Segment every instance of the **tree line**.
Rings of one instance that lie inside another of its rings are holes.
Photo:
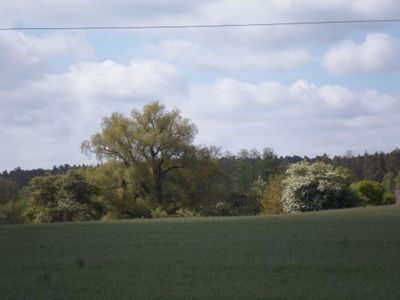
[[[51,222],[145,217],[184,216],[202,215],[206,216],[272,214],[287,212],[349,207],[363,205],[389,204],[394,202],[394,189],[400,186],[400,149],[391,152],[356,155],[349,152],[344,155],[331,158],[325,154],[312,158],[296,156],[278,156],[270,147],[259,151],[255,149],[242,149],[236,154],[221,151],[218,147],[204,147],[193,144],[198,129],[189,119],[183,118],[177,108],[168,112],[162,104],[155,102],[144,106],[142,110],[133,110],[129,116],[117,113],[103,119],[100,130],[82,143],[82,151],[88,156],[95,155],[99,163],[95,166],[78,166],[62,165],[49,170],[23,170],[19,168],[9,172],[0,173],[0,223]]]

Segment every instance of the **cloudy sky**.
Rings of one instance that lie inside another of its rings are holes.
[[[400,146],[400,23],[342,24],[334,25],[162,30],[48,31],[0,31],[0,169],[50,167],[61,164],[91,163],[80,151],[80,143],[100,128],[102,118],[116,111],[128,114],[132,108],[140,108],[151,101],[160,100],[168,109],[178,108],[199,127],[196,144],[221,146],[223,150],[234,152],[240,149],[272,147],[279,155],[344,154],[348,149],[360,154],[366,151],[389,151]],[[71,0],[67,1],[29,0],[3,0],[0,12],[0,26],[107,26],[260,23],[303,21],[400,18],[400,2],[396,0],[178,0]]]

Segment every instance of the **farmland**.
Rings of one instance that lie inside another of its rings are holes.
[[[357,208],[275,216],[170,218],[150,220],[142,219],[122,221],[45,224],[5,225],[0,226],[0,299],[400,299],[400,206],[382,206],[370,208]]]

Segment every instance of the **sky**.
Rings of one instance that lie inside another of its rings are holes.
[[[160,101],[169,110],[177,107],[182,115],[197,125],[199,132],[195,140],[196,145],[221,147],[222,151],[237,152],[242,149],[271,147],[279,155],[341,155],[350,150],[356,153],[392,150],[400,146],[400,23],[352,24],[225,28],[76,31],[58,30],[34,31],[0,31],[0,170],[46,168],[62,164],[96,163],[95,159],[86,157],[80,150],[80,144],[101,129],[102,118],[116,111],[128,115],[133,108],[139,109],[153,101]],[[0,27],[25,26],[125,26],[261,23],[334,20],[400,19],[400,2],[396,0],[192,0],[53,0],[3,0],[0,12]]]

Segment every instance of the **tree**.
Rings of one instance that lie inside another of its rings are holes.
[[[263,171],[264,181],[268,181],[270,177],[271,176],[278,172],[279,166],[279,160],[276,154],[272,148],[267,147],[263,149],[262,159],[263,167]]]
[[[366,206],[373,205],[379,205],[384,204],[384,200],[383,195],[384,197],[385,190],[381,183],[371,180],[361,180],[351,185],[352,190],[358,197],[362,204]]]
[[[192,144],[197,131],[197,127],[187,119],[181,117],[180,113],[177,109],[167,112],[164,106],[157,101],[144,106],[143,111],[132,110],[130,117],[126,117],[118,113],[114,113],[109,117],[104,117],[101,132],[95,133],[90,140],[82,142],[82,150],[88,154],[91,152],[95,153],[98,159],[119,162],[133,169],[135,173],[134,180],[139,183],[137,193],[138,197],[145,197],[150,196],[155,205],[162,205],[164,198],[164,184],[171,173],[186,166],[196,153],[196,149]]]
[[[281,199],[282,201],[283,185],[283,180],[285,179],[285,175],[281,174],[277,174],[270,177],[267,184],[265,196],[261,199],[261,214],[278,214],[282,213],[282,204]]]
[[[248,190],[252,181],[249,175],[249,167],[250,155],[249,151],[245,149],[241,149],[238,154],[236,159],[237,171],[237,177],[236,179],[238,188],[238,192],[242,193],[246,193]]]
[[[17,199],[18,195],[19,189],[17,185],[14,181],[6,179],[2,177],[0,177],[0,204],[6,203]]]
[[[49,175],[33,178],[27,189],[29,196],[25,213],[26,218],[30,221],[36,223],[60,222],[73,221],[82,221],[96,219],[100,214],[102,209],[100,205],[92,201],[92,196],[97,193],[97,188],[89,183],[83,176],[75,172],[71,171],[64,175]]]
[[[396,184],[395,179],[396,179],[394,173],[392,172],[387,172],[382,181],[382,185],[385,191],[385,192],[393,194],[395,189]]]
[[[103,164],[96,167],[88,168],[82,171],[85,177],[91,183],[99,187],[98,193],[96,196],[97,201],[101,203],[105,207],[106,211],[105,219],[118,219],[134,217],[134,216],[143,217],[150,215],[149,211],[143,215],[137,215],[136,202],[141,202],[135,193],[136,189],[130,182],[130,173],[129,167],[116,163],[110,162],[109,163]]]
[[[175,212],[181,208],[186,208],[191,210],[198,211],[203,207],[212,205],[221,200],[224,196],[224,190],[219,178],[221,175],[218,166],[217,158],[214,156],[213,149],[203,148],[199,148],[191,161],[187,160],[187,164],[185,168],[179,169],[172,173],[165,185],[165,197],[168,202],[167,211]]]
[[[286,178],[284,181],[284,188],[282,198],[283,212],[309,211],[316,210],[347,207],[354,205],[353,199],[349,189],[349,182],[350,174],[346,169],[340,168],[335,168],[331,165],[320,162],[312,164],[305,162],[290,165],[286,173]]]

